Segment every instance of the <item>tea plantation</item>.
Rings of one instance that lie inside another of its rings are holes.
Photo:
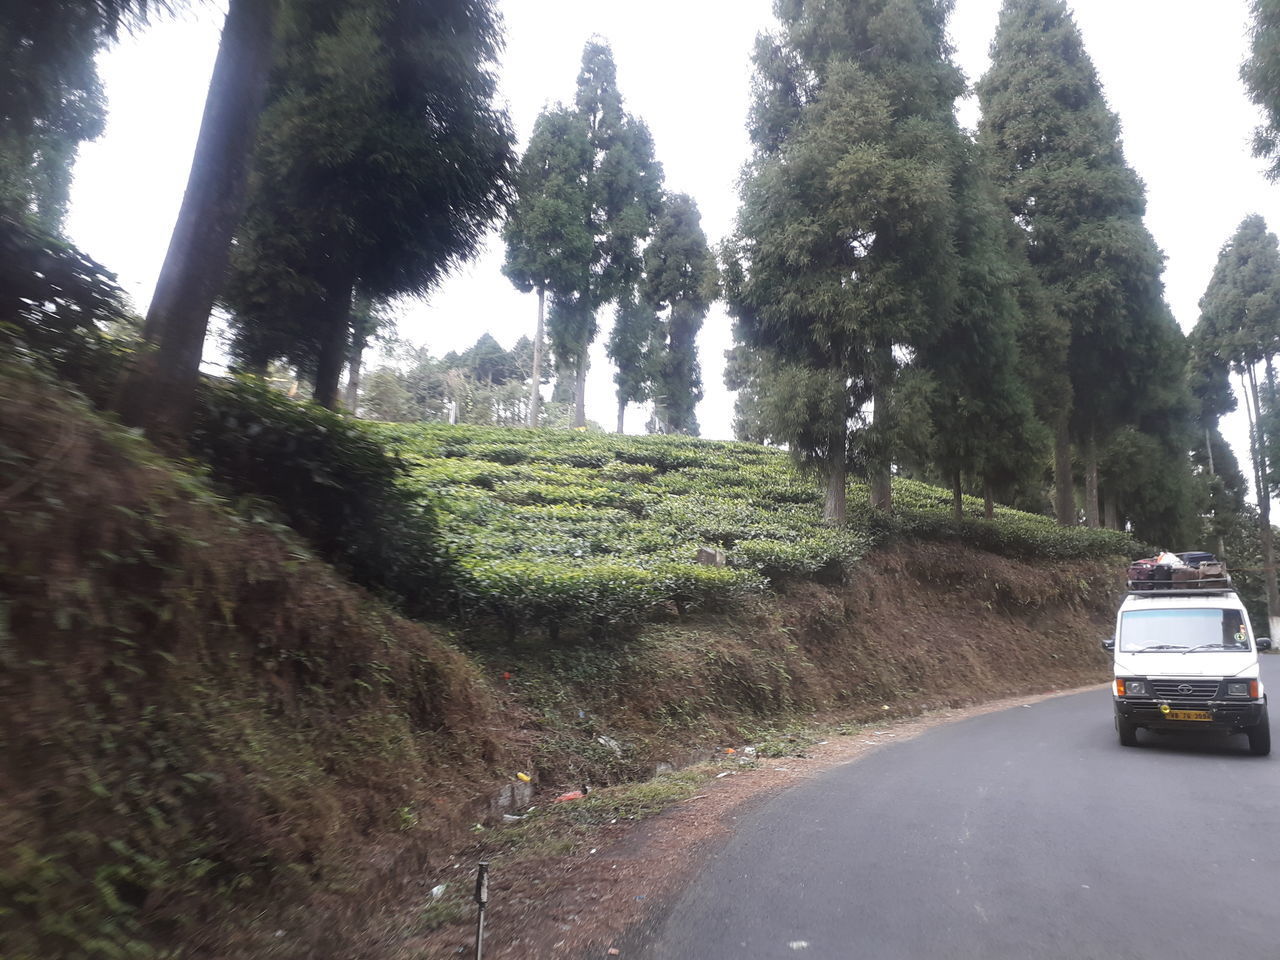
[[[821,523],[821,497],[816,480],[798,472],[785,452],[747,443],[706,441],[685,437],[630,437],[577,432],[416,424],[375,424],[368,427],[409,468],[404,483],[438,508],[444,545],[450,557],[459,614],[498,616],[512,629],[521,624],[594,627],[641,620],[660,605],[718,604],[743,594],[759,593],[783,578],[837,578],[876,542],[895,537],[958,539],[994,552],[1028,558],[1087,559],[1132,553],[1136,546],[1127,535],[1112,531],[1060,528],[1047,518],[998,507],[995,519],[953,520],[949,492],[911,480],[895,480],[895,516],[874,518],[863,506],[867,491],[856,482],[850,489],[851,516],[847,527],[833,530]],[[727,567],[697,563],[700,546],[724,550]],[[981,501],[968,499],[965,512],[981,516]]]

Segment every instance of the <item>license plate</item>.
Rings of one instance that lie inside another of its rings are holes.
[[[1193,721],[1212,721],[1211,715],[1208,711],[1185,710],[1170,710],[1164,717],[1170,720]]]

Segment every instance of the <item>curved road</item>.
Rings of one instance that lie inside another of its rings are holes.
[[[732,839],[677,901],[641,954],[654,960],[758,960],[792,957],[820,960],[1020,960],[1035,958],[1130,960],[1210,960],[1221,957],[1280,957],[1280,845],[1275,836],[1280,799],[1280,756],[1252,758],[1244,736],[1187,739],[1140,734],[1140,748],[1119,747],[1112,725],[1109,692],[1100,689],[940,726],[911,741],[892,745],[776,797],[741,819]],[[1280,657],[1263,657],[1263,675],[1280,703]]]

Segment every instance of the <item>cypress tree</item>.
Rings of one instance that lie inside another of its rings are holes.
[[[589,348],[598,333],[597,310],[610,303],[616,303],[624,324],[635,319],[636,294],[642,268],[640,245],[649,234],[661,203],[662,171],[654,156],[653,140],[645,124],[625,111],[610,47],[599,39],[591,39],[585,46],[575,94],[575,112],[585,127],[592,154],[585,178],[589,205],[584,226],[592,237],[593,247],[589,270],[578,274],[578,285],[553,297],[549,318],[550,334],[558,372],[573,377],[574,426],[585,426],[585,382]],[[638,379],[633,371],[623,376],[630,383]]]
[[[959,259],[958,295],[953,320],[921,352],[919,363],[933,378],[930,414],[933,435],[929,458],[953,487],[955,516],[960,519],[964,474],[968,474],[982,490],[990,517],[995,489],[1008,489],[1037,470],[1041,453],[1048,448],[1048,438],[1035,413],[1020,353],[1019,337],[1024,320],[1019,294],[1019,249],[1011,243],[1004,211],[976,148],[971,149],[958,177],[956,246]]]
[[[776,6],[782,31],[757,40],[755,97],[749,125],[755,152],[745,172],[736,238],[731,248],[727,298],[747,345],[781,361],[783,374],[771,377],[767,406],[784,417],[771,425],[799,459],[818,466],[825,476],[824,519],[835,524],[845,520],[846,470],[854,461],[868,465],[873,506],[891,507],[888,473],[894,450],[894,422],[901,409],[894,392],[905,356],[929,343],[950,316],[956,289],[953,183],[963,147],[952,107],[965,84],[950,59],[945,30],[950,4],[936,0],[871,0],[852,4],[833,0],[784,0]]]
[[[994,162],[995,174],[1009,210],[1027,235],[1028,255],[1054,312],[1070,331],[1066,370],[1072,392],[1057,421],[1056,482],[1060,523],[1075,522],[1069,445],[1074,438],[1085,461],[1085,511],[1088,524],[1099,526],[1098,451],[1111,433],[1132,421],[1137,398],[1155,387],[1157,372],[1145,347],[1164,338],[1170,320],[1159,281],[1163,258],[1142,222],[1145,206],[1143,185],[1124,160],[1117,118],[1108,107],[1079,32],[1063,0],[1005,0],[993,46],[991,68],[977,86],[982,111],[980,135]]]
[[[589,284],[594,247],[588,186],[594,157],[585,122],[574,112],[558,106],[542,112],[535,123],[533,134],[516,173],[516,200],[502,232],[507,251],[503,272],[519,290],[537,292],[538,308],[530,391],[528,426],[538,425],[547,295],[562,299]]]
[[[613,328],[607,346],[607,354],[616,366],[614,379],[617,389],[617,434],[623,434],[625,410],[627,404],[643,402],[651,397],[654,385],[654,366],[657,356],[657,343],[659,322],[652,306],[634,288],[618,302]]]
[[[1277,410],[1275,359],[1280,347],[1280,244],[1261,216],[1247,216],[1221,251],[1210,282],[1200,302],[1201,316],[1195,336],[1201,351],[1210,351],[1229,363],[1239,378],[1250,428],[1250,450],[1258,504],[1269,617],[1280,616],[1269,505],[1274,484],[1272,447],[1277,442],[1268,412]]]
[[[683,193],[668,198],[645,253],[644,298],[662,317],[653,369],[654,421],[657,432],[697,435],[696,405],[702,398],[702,384],[696,349],[696,339],[712,303],[718,295],[718,271],[700,222],[700,215],[695,201]]]

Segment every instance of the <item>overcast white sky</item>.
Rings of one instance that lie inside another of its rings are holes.
[[[1269,186],[1249,152],[1249,137],[1259,118],[1238,80],[1238,68],[1247,53],[1248,0],[1077,0],[1073,8],[1111,105],[1121,118],[1127,157],[1148,185],[1148,225],[1167,257],[1167,297],[1183,330],[1190,330],[1220,247],[1248,213],[1261,213],[1273,229],[1280,227],[1280,187]],[[730,231],[736,205],[736,177],[748,150],[744,128],[753,38],[771,25],[770,0],[651,0],[644,4],[577,0],[500,0],[508,31],[500,85],[523,145],[542,106],[571,96],[583,42],[598,33],[612,44],[627,108],[649,122],[670,189],[692,194],[702,210],[704,227],[713,243]],[[74,240],[116,272],[141,309],[150,297],[182,194],[221,24],[219,4],[205,4],[176,21],[159,24],[101,56],[100,67],[109,98],[110,118],[105,136],[81,149],[68,228]],[[502,244],[494,235],[482,256],[447,280],[427,302],[404,305],[400,334],[439,353],[466,347],[487,330],[507,346],[534,329],[535,297],[517,293],[501,274]],[[704,437],[731,436],[732,397],[722,384],[723,352],[730,343],[729,319],[718,306],[708,318],[699,342],[706,396],[698,411]],[[957,0],[951,28],[957,61],[972,82],[984,72],[1001,0]],[[594,352],[588,387],[588,415],[604,425],[614,423],[612,371],[603,352],[609,318],[602,316],[604,327]],[[1247,459],[1247,432],[1241,415],[1224,425],[1242,463]],[[976,105],[970,101],[961,108],[962,124],[976,124]],[[645,414],[635,407],[628,414],[630,430],[642,430]]]

